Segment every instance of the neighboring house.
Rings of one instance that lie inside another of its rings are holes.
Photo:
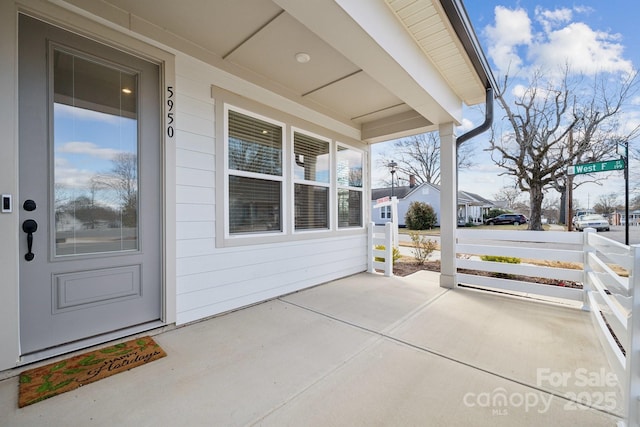
[[[497,208],[496,203],[477,194],[465,191],[458,191],[458,224],[482,224],[485,216],[489,211],[491,209]]]
[[[609,221],[614,225],[626,225],[626,216],[624,211],[619,212],[617,211],[611,216],[613,220]],[[629,212],[629,216],[630,220],[629,222],[629,226],[636,226],[640,225],[640,210],[634,210]]]
[[[366,270],[371,172],[370,147],[373,143],[438,130],[445,159],[455,159],[454,127],[463,121],[463,106],[492,102],[492,77],[460,0],[414,0],[410,6],[392,0],[245,0],[223,1],[185,0],[3,0],[0,4],[0,86],[5,94],[0,101],[1,148],[5,161],[0,169],[0,194],[4,195],[0,220],[2,280],[0,291],[0,370],[162,326],[185,324]],[[82,203],[118,215],[108,226],[90,227],[74,210],[64,208]],[[444,201],[453,199],[456,175],[454,160],[442,167]],[[444,263],[442,276],[453,284],[455,271]],[[452,235],[446,238],[444,256],[453,257]],[[446,208],[454,212],[454,203],[446,202]]]
[[[393,188],[393,195],[398,198],[398,224],[401,228],[405,226],[405,217],[411,203],[416,201],[428,204],[433,208],[436,214],[438,221],[437,226],[440,222],[440,195],[441,189],[438,185],[426,183],[422,183],[414,186],[402,186]],[[464,191],[459,191],[457,199],[457,224],[462,225],[469,223],[481,224],[483,220],[483,216],[489,209],[493,208],[493,203],[489,200],[482,197],[476,194]],[[377,224],[383,224],[392,220],[389,207],[375,208],[376,200],[386,197],[390,197],[392,189],[388,188],[371,189],[372,208],[371,217],[373,222]]]

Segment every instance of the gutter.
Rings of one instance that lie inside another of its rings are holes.
[[[457,138],[457,147],[469,139],[482,133],[491,127],[493,120],[493,100],[494,90],[497,86],[495,79],[491,71],[487,60],[481,48],[473,27],[470,21],[462,0],[439,0],[467,54],[472,63],[475,70],[486,89],[486,97],[485,120],[482,124]]]

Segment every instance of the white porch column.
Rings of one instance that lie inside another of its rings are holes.
[[[441,180],[440,203],[440,230],[441,264],[440,286],[446,288],[453,288],[457,285],[456,270],[456,261],[455,238],[457,222],[457,168],[456,141],[453,123],[447,123],[439,125]]]

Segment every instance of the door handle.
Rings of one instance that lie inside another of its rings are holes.
[[[32,252],[33,237],[33,233],[36,232],[38,226],[36,221],[32,219],[28,219],[23,222],[22,227],[23,231],[27,234],[27,239],[28,251],[24,258],[28,261],[32,261],[35,256]]]

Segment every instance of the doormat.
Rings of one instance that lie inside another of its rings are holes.
[[[93,351],[44,366],[25,371],[19,377],[19,397],[18,406],[23,407],[46,399],[107,377],[133,368],[166,356],[164,350],[151,338],[147,336]]]

